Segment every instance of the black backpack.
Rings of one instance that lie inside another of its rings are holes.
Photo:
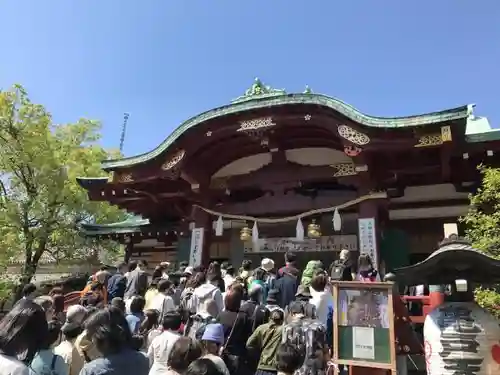
[[[343,275],[346,267],[344,262],[339,261],[335,261],[332,265],[331,271],[330,274],[330,279],[333,281],[340,281],[343,279]]]

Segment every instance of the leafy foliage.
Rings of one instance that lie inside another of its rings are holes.
[[[479,168],[482,174],[482,182],[480,187],[475,194],[470,197],[471,206],[467,215],[462,220],[467,226],[466,234],[468,239],[472,242],[475,248],[494,258],[500,259],[500,169],[481,166]],[[500,295],[497,291],[499,287],[493,286],[489,288],[478,288],[475,292],[476,301],[483,307],[487,309],[496,316],[500,318]]]
[[[110,157],[109,153],[98,144],[100,136],[100,124],[95,121],[81,119],[75,123],[57,125],[53,123],[50,115],[42,105],[32,103],[22,86],[15,86],[7,91],[0,91],[0,252],[4,263],[8,260],[21,260],[23,265],[23,283],[29,282],[36,271],[39,261],[44,254],[48,254],[57,259],[70,259],[87,256],[96,245],[78,235],[78,225],[83,222],[110,222],[123,219],[124,213],[106,203],[89,201],[86,191],[78,186],[76,177],[103,176],[103,172],[100,168],[100,161]]]

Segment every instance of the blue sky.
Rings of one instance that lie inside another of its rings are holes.
[[[123,112],[131,113],[124,152],[128,156],[147,151],[155,147],[183,121],[201,112],[227,103],[244,92],[258,75],[266,84],[292,92],[301,92],[307,83],[315,91],[340,98],[368,114],[386,116],[418,114],[476,102],[476,114],[487,116],[495,127],[500,123],[500,1],[432,0],[407,1],[399,0],[316,0],[189,1],[173,0],[126,0],[46,1],[0,0],[0,22],[2,33],[2,55],[0,61],[0,88],[21,82],[28,90],[33,100],[46,105],[57,122],[68,122],[83,117],[101,120],[103,124],[103,144],[108,147],[118,147]]]

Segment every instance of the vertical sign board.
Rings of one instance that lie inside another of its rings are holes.
[[[202,253],[204,234],[204,228],[193,228],[191,235],[191,242],[189,262],[189,266],[195,267],[201,265],[202,257]]]
[[[375,220],[375,218],[363,218],[358,220],[359,250],[360,254],[369,254],[372,260],[375,267],[378,268],[379,264],[377,248]]]

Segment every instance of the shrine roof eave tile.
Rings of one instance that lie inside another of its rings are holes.
[[[104,228],[91,230],[87,229],[81,228],[80,232],[83,236],[94,237],[92,236],[109,235],[114,235],[123,234],[125,235],[130,234],[139,233],[143,231],[143,228],[139,227],[131,227],[127,228]]]
[[[122,228],[126,229],[127,228],[132,228],[151,225],[149,219],[144,219],[141,217],[132,217],[120,222],[103,224],[87,223],[81,224],[81,227],[87,230],[91,230],[110,229],[115,228],[117,229]]]
[[[288,105],[314,105],[326,107],[341,114],[363,126],[375,128],[403,128],[421,126],[468,118],[472,113],[473,105],[467,105],[447,110],[414,116],[398,117],[377,117],[364,114],[352,106],[338,99],[320,94],[305,93],[301,94],[287,94],[244,101],[224,106],[207,111],[187,120],[177,128],[156,148],[150,152],[135,156],[121,159],[103,161],[101,167],[105,170],[128,167],[154,159],[165,151],[183,134],[188,130],[207,121],[220,117],[260,109]]]
[[[83,188],[87,190],[94,188],[99,187],[105,186],[108,182],[108,177],[77,177],[76,180],[79,185]]]

